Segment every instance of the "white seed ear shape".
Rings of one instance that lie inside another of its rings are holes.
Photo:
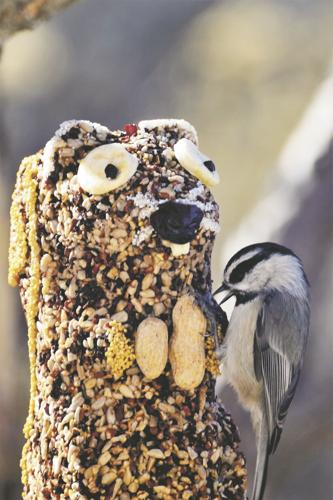
[[[184,168],[203,183],[209,187],[219,184],[219,176],[214,164],[208,157],[201,153],[195,144],[191,141],[185,138],[181,138],[175,145],[174,148],[176,158],[182,167]]]
[[[78,181],[82,189],[87,192],[94,195],[101,195],[117,189],[126,183],[136,171],[138,164],[138,160],[136,156],[129,153],[123,145],[118,143],[113,143],[100,146],[89,152],[86,157],[81,160],[78,171]]]

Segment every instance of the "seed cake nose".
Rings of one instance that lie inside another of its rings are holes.
[[[164,239],[175,243],[182,244],[190,242],[195,236],[195,234],[199,227],[203,217],[203,213],[201,209],[192,204],[186,204],[169,201],[161,205],[158,210],[153,213],[150,219],[152,225],[159,236]]]

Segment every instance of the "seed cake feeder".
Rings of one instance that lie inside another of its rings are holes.
[[[196,130],[184,120],[144,120],[115,131],[82,119],[65,122],[41,151],[23,160],[19,170],[12,202],[9,283],[19,289],[27,321],[31,387],[29,414],[24,428],[25,442],[21,463],[24,498],[29,499],[220,499],[244,499],[246,484],[246,471],[244,459],[238,448],[238,433],[230,417],[215,399],[214,388],[219,369],[216,351],[226,330],[226,318],[211,296],[211,253],[215,235],[219,229],[218,208],[210,189],[220,181],[214,163],[199,151]]]

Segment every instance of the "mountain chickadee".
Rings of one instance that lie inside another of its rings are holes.
[[[220,303],[224,302],[232,296],[236,296],[236,304],[231,317],[221,355],[223,366],[218,393],[225,384],[231,384],[236,391],[243,406],[250,412],[257,439],[257,457],[252,500],[259,500],[263,499],[267,472],[268,458],[277,448],[288,409],[295,393],[303,361],[309,326],[309,285],[300,260],[290,249],[274,243],[259,243],[245,247],[234,255],[226,265],[223,284],[214,295],[223,291],[230,291]]]

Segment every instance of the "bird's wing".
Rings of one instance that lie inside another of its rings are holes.
[[[309,309],[307,301],[302,301],[286,293],[275,292],[266,298],[258,318],[254,342],[254,366],[257,379],[263,381],[264,389],[268,431],[268,453],[273,453],[278,445],[284,421],[290,404],[293,398],[299,377],[303,355],[308,333],[309,319]]]

